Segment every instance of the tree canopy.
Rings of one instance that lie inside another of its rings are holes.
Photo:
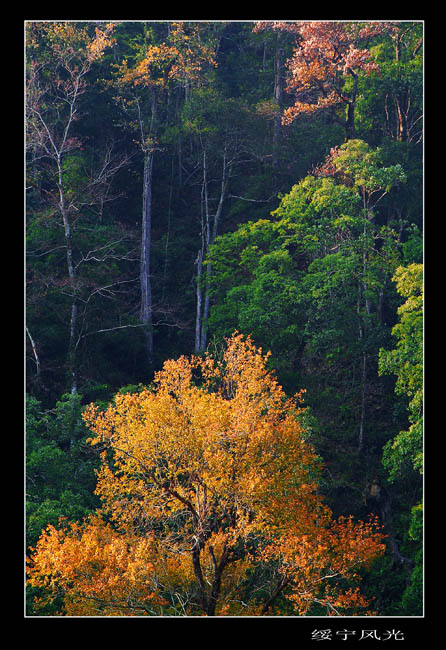
[[[229,340],[220,360],[208,354],[202,357],[166,362],[163,370],[155,376],[155,389],[118,396],[104,413],[93,406],[84,411],[84,418],[96,435],[90,443],[104,447],[96,491],[102,501],[102,510],[82,525],[74,524],[57,529],[50,525],[39,541],[31,563],[31,585],[51,587],[55,593],[64,593],[66,613],[165,613],[233,615],[280,612],[276,602],[281,592],[292,604],[292,611],[305,615],[315,602],[326,609],[328,615],[367,606],[357,589],[342,590],[338,584],[384,551],[380,533],[370,524],[355,524],[350,520],[332,521],[331,513],[317,494],[318,460],[306,438],[297,397],[287,398],[271,372],[266,371],[266,358],[239,334]],[[262,584],[265,572],[269,573],[268,586]],[[247,590],[248,577],[257,589]]]

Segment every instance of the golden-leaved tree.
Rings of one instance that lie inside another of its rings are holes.
[[[82,616],[156,615],[240,616],[308,614],[317,603],[329,616],[370,611],[357,585],[359,568],[372,562],[384,549],[382,536],[373,522],[365,523],[343,518],[336,520],[317,492],[318,458],[307,439],[299,395],[288,398],[267,367],[268,356],[238,333],[228,340],[223,354],[169,360],[156,376],[155,385],[136,394],[119,394],[105,412],[90,404],[83,416],[95,435],[90,442],[103,450],[96,491],[102,500],[102,509],[84,522],[47,527],[29,558],[29,584],[43,588],[50,598],[63,595],[63,614]]]

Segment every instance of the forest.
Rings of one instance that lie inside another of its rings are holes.
[[[25,21],[25,376],[25,617],[327,617],[332,616],[423,617],[424,605],[423,257],[424,253],[423,21]]]

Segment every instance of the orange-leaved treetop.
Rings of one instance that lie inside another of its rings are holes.
[[[287,63],[289,73],[287,91],[294,95],[296,103],[284,111],[283,122],[288,125],[300,114],[311,114],[323,109],[345,106],[347,112],[346,120],[339,118],[346,130],[346,139],[355,138],[354,123],[355,104],[358,94],[358,80],[360,75],[379,71],[379,66],[373,59],[365,44],[373,37],[384,34],[394,35],[398,28],[396,22],[375,21],[367,22],[335,21],[297,21],[287,22],[257,22],[254,30],[272,29],[292,33],[296,39],[293,55]]]
[[[29,559],[29,584],[45,588],[49,598],[63,594],[63,615],[166,615],[249,616],[266,615],[304,615],[321,608],[328,615],[367,612],[368,604],[358,589],[358,568],[369,564],[384,551],[383,538],[374,522],[355,522],[348,518],[335,520],[316,489],[320,460],[306,438],[300,394],[289,399],[267,367],[268,357],[249,339],[235,332],[221,354],[169,360],[155,378],[154,386],[135,394],[118,394],[105,412],[90,404],[83,416],[95,435],[90,442],[101,449],[102,464],[98,474],[97,493],[103,502],[101,510],[82,523],[47,526]]]

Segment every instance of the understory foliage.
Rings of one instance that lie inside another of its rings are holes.
[[[63,611],[69,615],[163,614],[234,615],[280,614],[282,607],[302,616],[317,602],[329,614],[368,612],[368,604],[357,588],[358,568],[369,564],[384,551],[382,536],[372,522],[364,523],[342,518],[336,521],[318,493],[316,480],[320,462],[305,436],[299,394],[289,399],[266,366],[267,358],[250,340],[234,334],[220,358],[209,355],[168,361],[156,376],[154,389],[117,396],[105,412],[92,405],[84,411],[84,419],[95,434],[90,443],[102,447],[102,461],[96,489],[103,507],[84,522],[49,526],[40,538],[30,561],[30,585],[45,587],[52,595],[63,593]]]

